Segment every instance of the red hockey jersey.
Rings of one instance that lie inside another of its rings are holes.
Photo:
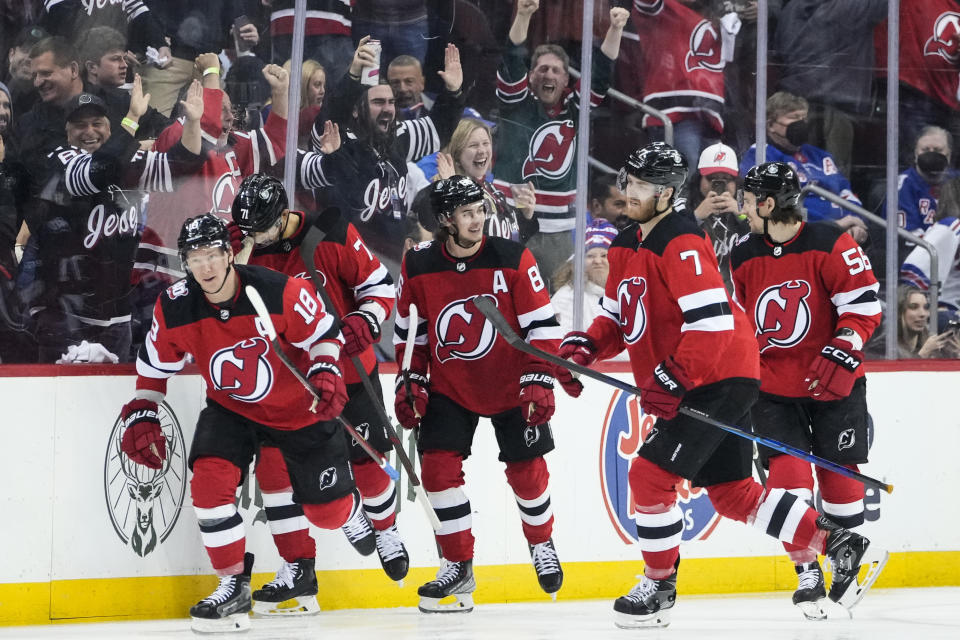
[[[470,258],[460,259],[451,256],[440,242],[421,243],[404,256],[399,283],[394,339],[397,361],[401,362],[408,331],[416,331],[416,361],[428,364],[432,393],[443,394],[472,412],[488,416],[517,407],[519,403],[519,381],[522,374],[532,370],[543,370],[545,363],[512,348],[496,332],[493,326],[473,304],[475,296],[488,296],[495,300],[499,310],[515,330],[529,343],[555,354],[562,336],[544,281],[531,252],[518,243],[503,238],[486,236],[480,250]],[[410,327],[409,308],[412,303],[418,307],[419,320],[416,327]]]
[[[177,281],[155,303],[152,327],[137,358],[137,388],[165,393],[167,380],[182,369],[192,354],[206,383],[207,398],[255,422],[278,429],[297,429],[317,422],[316,414],[310,411],[314,399],[276,355],[244,290],[245,285],[253,285],[263,299],[277,330],[279,342],[301,372],[305,373],[317,351],[338,354],[342,339],[331,315],[327,314],[311,283],[260,267],[235,266],[240,279],[240,287],[230,309],[223,309],[208,302],[199,286],[190,278]]]
[[[650,376],[658,363],[671,356],[687,376],[698,386],[732,378],[760,379],[759,360],[748,319],[732,302],[725,288],[711,242],[692,218],[673,212],[663,218],[644,239],[637,225],[629,226],[619,234],[607,252],[610,268],[600,313],[587,330],[598,348],[600,358],[610,358],[627,348],[635,379],[639,382]]]
[[[954,110],[960,109],[960,3],[955,0],[902,0],[900,7],[900,64],[899,73],[900,81],[911,86]],[[887,64],[887,20],[876,26],[874,40],[877,57],[877,66],[884,74]]]
[[[387,270],[365,245],[355,227],[344,219],[337,209],[328,209],[322,214],[302,214],[300,226],[290,238],[270,247],[255,249],[247,263],[265,266],[293,277],[311,279],[301,254],[301,247],[311,228],[315,227],[324,236],[314,249],[313,262],[339,317],[360,309],[375,313],[382,326],[389,317],[395,301],[393,281]],[[361,382],[359,376],[347,356],[342,356],[339,365],[347,383]],[[376,362],[372,345],[360,357],[367,373],[372,372]]]
[[[859,245],[848,235],[835,226],[824,223],[804,223],[795,237],[785,244],[773,244],[763,235],[749,235],[734,248],[731,257],[731,268],[737,302],[743,306],[753,323],[760,352],[761,366],[761,390],[771,394],[794,398],[807,398],[805,375],[823,346],[830,342],[839,328],[853,329],[865,344],[881,321],[881,309],[877,296],[879,286],[867,257]],[[865,375],[861,366],[857,376]]]

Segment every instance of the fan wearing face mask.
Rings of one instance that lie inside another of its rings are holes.
[[[904,229],[917,233],[925,232],[938,219],[936,214],[942,185],[949,180],[960,174],[957,170],[950,167],[950,161],[952,149],[952,135],[946,130],[937,126],[928,125],[921,130],[914,148],[914,165],[900,174],[900,186],[898,191],[899,223]]]
[[[831,192],[856,205],[861,205],[861,201],[853,192],[848,178],[841,173],[833,156],[825,150],[809,144],[808,102],[802,97],[781,91],[774,94],[767,99],[767,139],[765,162],[786,162],[797,172],[801,188],[812,183]],[[809,221],[832,221],[848,232],[859,243],[864,243],[868,237],[866,225],[862,219],[846,212],[843,208],[813,194],[807,194],[803,202]],[[740,173],[743,177],[749,169],[756,165],[756,146],[752,145],[745,154],[740,165]]]

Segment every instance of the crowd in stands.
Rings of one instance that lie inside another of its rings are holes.
[[[585,255],[583,322],[590,323],[606,278],[606,251],[622,224],[627,200],[611,174],[591,168],[585,245],[574,246],[580,92],[581,0],[307,0],[300,103],[288,106],[295,0],[0,0],[0,363],[129,362],[149,328],[153,300],[184,273],[176,252],[176,234],[185,218],[209,211],[226,218],[242,178],[257,172],[282,177],[285,154],[296,153],[297,209],[339,208],[395,277],[405,251],[431,238],[436,225],[423,191],[434,179],[466,174],[483,186],[488,214],[487,233],[527,244],[548,280],[562,326],[572,328],[574,253]],[[695,217],[712,241],[729,288],[729,249],[749,231],[738,204],[739,180],[756,162],[755,130],[757,0],[596,0],[591,103],[591,156],[616,170],[629,150],[667,136],[670,119],[674,144],[690,164],[682,213]],[[960,173],[953,153],[960,128],[960,0],[901,0],[899,226],[935,245],[941,260],[936,274],[923,247],[901,240],[895,274],[885,273],[884,229],[855,212],[808,191],[803,202],[809,220],[839,225],[864,247],[880,280],[897,277],[901,293],[885,309],[897,315],[899,358],[960,357],[956,318],[960,301]],[[798,172],[802,186],[817,185],[850,204],[884,216],[887,2],[882,0],[768,0],[769,55],[765,160],[789,162]],[[659,112],[643,113],[605,96],[612,87]],[[290,113],[299,114],[298,149],[285,148]],[[941,284],[938,309],[932,308],[928,290],[933,279]],[[939,315],[938,332],[928,332],[930,313]],[[868,351],[882,358],[878,335]]]

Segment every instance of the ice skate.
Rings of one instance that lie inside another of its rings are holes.
[[[252,593],[254,615],[264,617],[277,616],[314,615],[319,613],[320,609],[315,596],[318,592],[314,558],[304,558],[291,562],[284,562],[278,571],[275,579]],[[295,601],[295,606],[281,607],[281,604],[291,600]]]
[[[426,613],[447,613],[454,612],[467,613],[472,611],[474,605],[471,593],[476,589],[471,560],[460,562],[450,562],[444,559],[435,579],[422,585],[417,591],[420,598],[419,607],[420,611]],[[441,600],[452,596],[456,598],[454,602],[441,604]]]
[[[858,534],[842,528],[821,515],[817,520],[817,527],[828,532],[826,544],[826,552],[833,570],[833,576],[828,596],[830,600],[839,604],[849,611],[855,607],[878,578],[889,557],[889,553],[885,550],[874,547],[868,539]],[[867,570],[862,580],[859,576],[860,571],[865,566]]]
[[[617,599],[614,604],[615,618],[615,625],[620,628],[626,629],[652,627],[667,627],[670,622],[670,609],[674,606],[676,598],[676,586],[677,572],[675,571],[670,577],[659,580],[654,580],[642,575],[642,580],[628,594]]]
[[[826,593],[823,573],[818,562],[814,562],[795,565],[795,569],[798,576],[798,587],[792,597],[793,604],[797,606],[807,620],[821,620],[826,619],[827,615],[822,606],[822,602],[826,597]]]
[[[251,594],[250,580],[254,559],[253,554],[248,552],[244,555],[244,573],[221,577],[217,589],[209,596],[200,601],[190,609],[191,621],[191,629],[198,633],[215,633],[247,631],[250,627]]]
[[[556,602],[556,593],[562,587],[563,573],[552,538],[544,542],[529,546],[532,562],[538,577],[538,581],[542,589]]]
[[[376,541],[376,549],[383,569],[387,576],[401,587],[409,569],[409,555],[398,532],[395,524],[384,530],[375,531]]]
[[[369,518],[364,511],[359,496],[354,494],[354,510],[347,522],[341,528],[350,543],[358,553],[364,556],[372,555],[377,546],[376,535]]]

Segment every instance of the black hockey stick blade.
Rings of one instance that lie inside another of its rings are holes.
[[[614,387],[637,396],[641,395],[640,389],[628,383],[541,350],[524,341],[509,324],[497,308],[493,300],[485,296],[478,296],[473,299],[476,306],[491,323],[509,345],[521,351],[584,376]],[[846,477],[857,480],[865,485],[877,488],[889,493],[893,492],[893,485],[851,470],[841,465],[775,440],[760,436],[736,426],[717,421],[701,411],[685,406],[680,406],[678,412],[785,454],[793,456]]]

